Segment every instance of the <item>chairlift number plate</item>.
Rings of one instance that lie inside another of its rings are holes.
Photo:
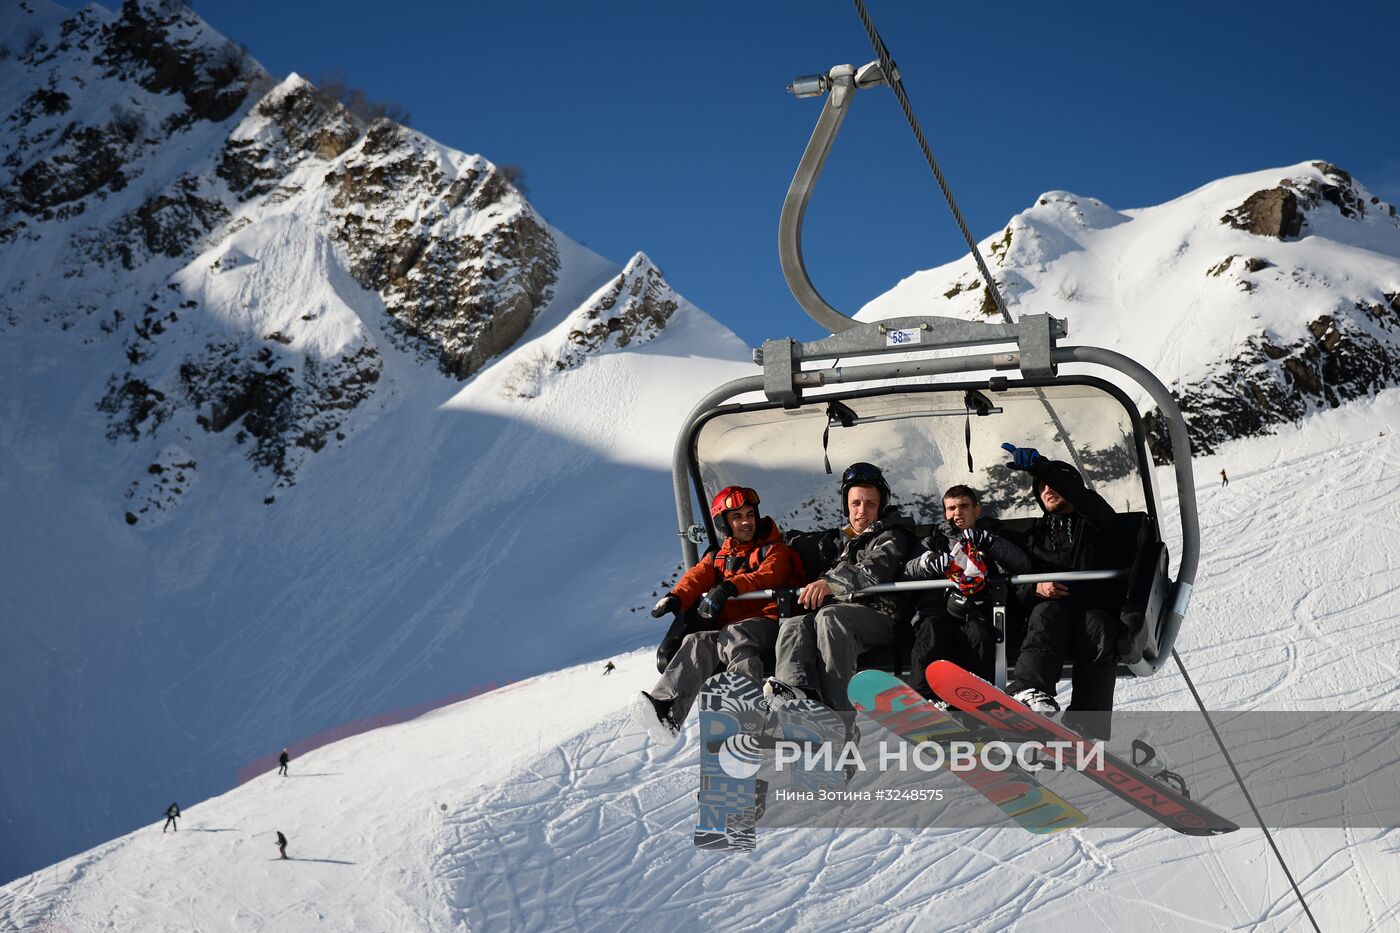
[[[885,334],[887,347],[904,346],[917,344],[921,343],[921,331],[917,329],[889,329]]]

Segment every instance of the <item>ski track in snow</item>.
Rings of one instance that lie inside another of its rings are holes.
[[[467,926],[542,929],[551,927],[754,928],[777,916],[787,924],[809,929],[1058,929],[1076,922],[1109,929],[1131,916],[1132,929],[1295,929],[1307,922],[1260,832],[1248,829],[1207,842],[1157,830],[1082,829],[1039,841],[1006,831],[762,830],[755,855],[700,853],[686,847],[694,821],[698,750],[693,727],[679,748],[657,753],[617,721],[575,738],[459,816],[440,858],[454,886],[453,904]],[[1217,709],[1394,709],[1395,639],[1390,596],[1400,585],[1392,531],[1400,520],[1391,438],[1366,438],[1313,453],[1275,456],[1257,469],[1238,469],[1224,490],[1211,482],[1219,467],[1204,460],[1197,469],[1205,557],[1181,650],[1210,706]],[[1396,920],[1400,874],[1383,854],[1394,847],[1390,831],[1354,830],[1275,830],[1275,835],[1324,928],[1380,930]],[[1120,684],[1121,708],[1190,709],[1184,682],[1170,667],[1155,679]],[[1369,531],[1365,536],[1336,532],[1342,523]]]
[[[1258,829],[1205,840],[1156,829],[1083,828],[1044,838],[1009,829],[776,829],[760,826],[756,853],[699,852],[692,846],[699,753],[694,719],[677,747],[658,749],[624,715],[628,697],[654,680],[650,649],[620,656],[616,673],[600,679],[596,662],[542,677],[317,750],[293,762],[293,780],[267,775],[187,810],[179,834],[162,835],[151,825],[0,888],[0,926],[77,931],[109,928],[268,930],[293,926],[369,929],[752,929],[782,926],[816,930],[991,929],[1296,930],[1307,921]],[[1400,547],[1389,532],[1400,526],[1400,437],[1325,436],[1323,419],[1293,434],[1237,446],[1197,465],[1204,559],[1180,649],[1208,705],[1215,710],[1393,709],[1397,653],[1392,597],[1400,585]],[[1282,829],[1274,834],[1324,929],[1387,930],[1400,921],[1400,836],[1386,829]],[[1153,679],[1119,682],[1120,709],[1192,710],[1182,677],[1170,666]],[[278,864],[271,838],[276,827],[288,831],[295,862]],[[1086,789],[1072,776],[1057,776],[1051,785],[1072,798]],[[1352,780],[1364,763],[1340,762],[1335,781]],[[1237,467],[1227,489],[1213,482],[1221,464]],[[445,598],[468,598],[463,577]]]

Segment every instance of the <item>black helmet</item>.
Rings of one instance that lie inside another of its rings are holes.
[[[881,512],[888,506],[891,492],[880,468],[867,462],[856,462],[847,467],[842,476],[840,491],[842,512],[849,520],[848,499],[848,491],[853,486],[870,486],[876,488],[880,497],[879,507]]]

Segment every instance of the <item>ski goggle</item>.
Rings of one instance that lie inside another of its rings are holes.
[[[751,488],[735,486],[729,486],[719,492],[712,504],[712,514],[741,508],[747,505],[757,506],[760,501],[758,493]]]
[[[866,462],[857,462],[847,468],[842,477],[842,483],[847,484],[865,482],[872,483],[883,480],[883,474],[879,467]]]

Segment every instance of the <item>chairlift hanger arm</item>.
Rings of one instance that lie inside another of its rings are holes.
[[[857,69],[848,64],[835,66],[826,75],[811,75],[795,79],[787,90],[799,97],[811,97],[830,92],[785,198],[779,222],[779,249],[780,263],[788,286],[801,307],[814,321],[834,334],[855,326],[857,322],[825,301],[812,283],[803,258],[801,240],[805,213],[815,184],[858,88],[871,87],[885,82],[884,75],[876,61]]]

